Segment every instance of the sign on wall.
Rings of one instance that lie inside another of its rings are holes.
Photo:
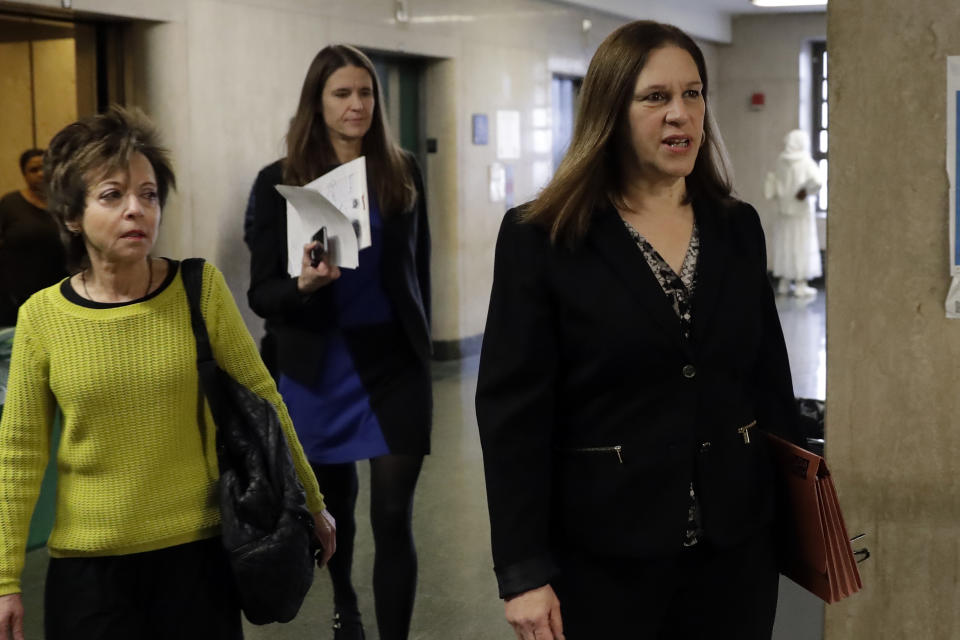
[[[496,134],[497,140],[497,160],[515,160],[521,158],[521,128],[519,111],[513,110],[497,110],[497,130]]]
[[[946,314],[948,318],[960,318],[960,56],[949,56],[947,60],[947,153],[946,162],[950,185],[949,202],[950,259],[952,281],[946,303]]]

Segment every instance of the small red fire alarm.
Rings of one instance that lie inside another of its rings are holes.
[[[752,94],[750,98],[750,108],[753,110],[762,110],[765,105],[765,94],[758,92]]]

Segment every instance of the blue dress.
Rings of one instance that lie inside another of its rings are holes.
[[[308,386],[281,373],[279,387],[309,462],[317,464],[334,464],[366,459],[392,453],[428,453],[423,451],[398,450],[406,447],[411,433],[423,432],[421,413],[415,406],[424,405],[429,415],[430,393],[429,374],[417,360],[404,335],[382,283],[381,274],[383,224],[378,204],[370,191],[371,246],[361,250],[358,269],[343,269],[339,279],[327,285],[333,288],[337,326],[327,334],[327,348],[315,384]],[[408,411],[411,402],[416,409]]]

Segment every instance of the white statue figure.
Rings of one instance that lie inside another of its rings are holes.
[[[778,293],[785,295],[789,293],[792,280],[794,295],[800,297],[815,296],[816,290],[808,285],[808,280],[821,276],[822,271],[814,210],[810,197],[815,195],[822,185],[823,181],[818,167],[810,155],[808,134],[802,130],[792,130],[785,138],[785,148],[778,158],[776,171],[768,173],[765,184],[765,198],[775,199],[778,205],[778,215],[773,236],[772,268],[774,276],[779,278]]]

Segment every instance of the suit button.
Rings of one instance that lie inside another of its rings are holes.
[[[703,442],[700,446],[700,452],[702,453],[706,453],[710,450],[711,446],[711,442],[707,441],[708,442]]]
[[[696,376],[696,368],[691,364],[685,364],[682,369],[682,375],[686,378],[691,379]]]

